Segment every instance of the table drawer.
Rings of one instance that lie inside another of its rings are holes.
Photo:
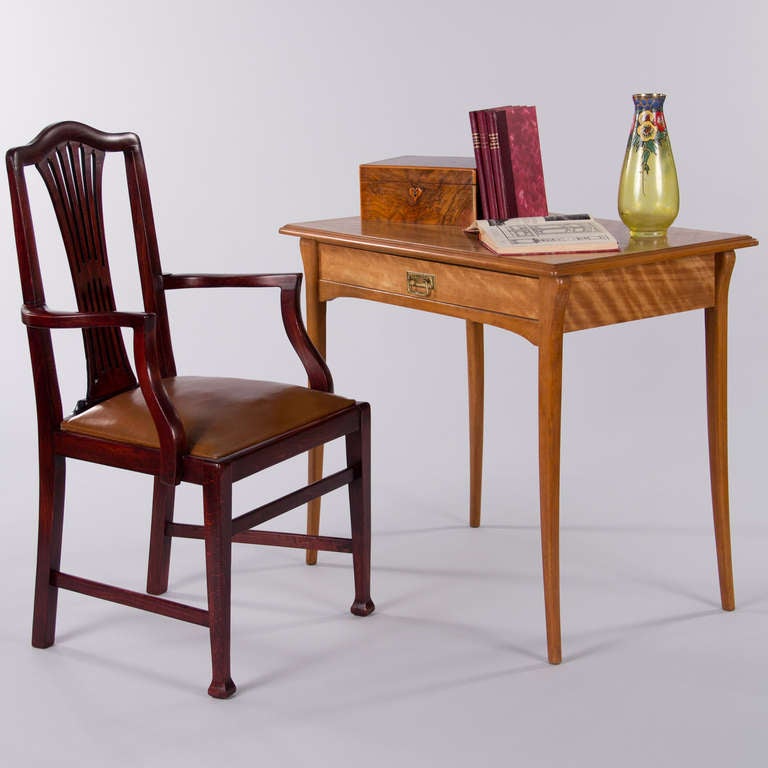
[[[350,286],[407,298],[425,305],[449,305],[474,308],[479,310],[529,319],[538,319],[538,283],[537,279],[376,252],[344,247],[321,245],[319,251],[319,279],[321,283]]]

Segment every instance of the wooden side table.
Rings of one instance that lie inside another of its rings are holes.
[[[619,239],[620,252],[498,256],[485,249],[475,237],[456,227],[365,221],[355,217],[285,225],[279,232],[299,237],[306,278],[308,332],[323,356],[326,351],[326,302],[339,297],[366,299],[463,318],[467,325],[470,442],[470,526],[480,525],[481,478],[483,447],[483,324],[494,325],[519,334],[538,347],[540,514],[548,657],[554,665],[562,659],[559,596],[559,508],[562,365],[563,335],[568,332],[696,309],[705,309],[706,377],[711,483],[722,609],[734,610],[730,539],[727,446],[727,376],[726,367],[728,286],[735,259],[734,250],[758,244],[751,236],[673,228],[662,241],[632,240],[620,222],[601,222]],[[321,477],[322,447],[310,454],[309,475],[311,482]],[[316,535],[319,524],[319,501],[308,508],[308,530]],[[307,563],[316,562],[316,552],[307,552]]]

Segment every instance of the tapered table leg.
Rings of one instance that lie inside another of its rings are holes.
[[[563,325],[569,285],[565,279],[542,278],[540,283],[541,297],[541,311],[539,347],[539,465],[541,541],[548,657],[550,663],[559,664],[562,658],[560,616],[559,571],[559,513],[561,416]]]
[[[318,246],[316,241],[300,239],[300,249],[304,267],[307,322],[307,331],[312,341],[322,356],[326,357],[326,303],[319,300],[318,283],[319,276],[318,259]],[[310,484],[322,478],[323,466],[323,445],[309,450],[308,469],[308,480]],[[319,497],[307,503],[307,535],[319,535],[321,500]],[[307,549],[306,554],[306,563],[313,566],[317,561],[317,550]]]
[[[469,428],[470,474],[470,497],[469,520],[471,527],[480,527],[481,516],[483,445],[484,389],[484,347],[483,324],[471,321],[466,322],[468,372]]]
[[[734,610],[735,606],[731,552],[729,509],[727,424],[727,312],[729,283],[735,260],[733,251],[716,254],[715,260],[715,304],[705,310],[705,317],[707,400],[710,472],[716,548],[722,608],[729,611]]]
[[[308,462],[308,483],[310,484],[322,478],[323,468],[323,446],[319,446],[309,451]],[[309,501],[307,507],[307,534],[314,536],[319,535],[320,512],[321,506],[321,498],[318,497]],[[306,552],[306,565],[313,565],[317,563],[317,550],[309,549]]]

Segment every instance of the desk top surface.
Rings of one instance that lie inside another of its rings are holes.
[[[653,240],[631,239],[626,227],[620,222],[600,219],[601,223],[617,238],[621,250],[613,252],[498,255],[483,246],[476,235],[468,233],[458,227],[362,220],[358,217],[287,224],[280,229],[281,233],[339,246],[377,251],[501,272],[535,276],[552,275],[569,275],[668,260],[753,246],[759,244],[752,236],[672,227],[665,238]]]

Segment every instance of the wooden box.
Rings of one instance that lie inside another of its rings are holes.
[[[382,220],[398,222],[451,225],[466,227],[472,224],[478,217],[478,203],[475,158],[460,157],[403,156],[360,165],[361,218],[365,220]]]

